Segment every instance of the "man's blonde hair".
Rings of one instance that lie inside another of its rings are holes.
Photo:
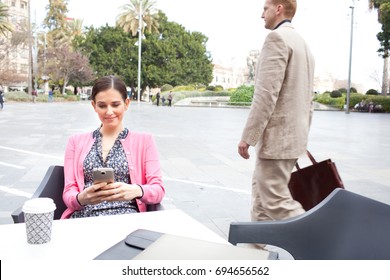
[[[276,5],[283,5],[285,11],[285,15],[290,18],[293,18],[296,12],[297,6],[297,1],[295,0],[272,0],[273,4]]]

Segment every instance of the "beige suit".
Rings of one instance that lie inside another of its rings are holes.
[[[300,204],[293,200],[287,186],[294,165],[298,157],[306,151],[312,112],[313,78],[314,74],[314,59],[307,45],[303,39],[294,29],[291,23],[285,22],[275,30],[271,31],[266,38],[257,65],[255,83],[255,91],[251,109],[242,136],[241,140],[252,146],[256,146],[257,154],[257,160],[253,178],[253,187],[252,191],[253,201],[252,216],[253,220],[282,219],[300,214],[304,211]]]

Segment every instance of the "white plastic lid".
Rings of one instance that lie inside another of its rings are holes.
[[[50,198],[42,197],[44,198],[36,198],[28,200],[25,202],[22,209],[24,213],[45,213],[53,211],[57,208],[53,200]]]

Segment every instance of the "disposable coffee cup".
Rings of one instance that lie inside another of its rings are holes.
[[[51,198],[35,198],[25,202],[22,209],[24,213],[26,229],[27,239],[28,244],[43,244],[49,242],[51,238],[52,225],[54,216],[54,212],[56,208],[55,204]]]

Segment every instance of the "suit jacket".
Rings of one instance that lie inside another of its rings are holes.
[[[303,38],[295,31],[291,23],[286,22],[268,34],[265,40],[256,68],[254,97],[245,128],[241,139],[252,146],[257,145],[258,157],[268,159],[294,159],[305,153],[307,144],[313,109],[312,104],[314,68],[314,58]]]
[[[129,132],[126,138],[121,140],[123,148],[127,158],[131,183],[141,185],[144,194],[141,199],[136,199],[139,210],[142,212],[146,211],[146,204],[155,204],[160,203],[165,193],[161,175],[160,164],[157,150],[152,136],[148,134],[132,132]],[[63,199],[67,207],[61,218],[68,218],[76,210],[82,209],[75,196],[84,189],[84,182],[83,163],[95,140],[92,132],[72,136],[69,140],[66,148],[64,166],[65,184],[64,188]]]

